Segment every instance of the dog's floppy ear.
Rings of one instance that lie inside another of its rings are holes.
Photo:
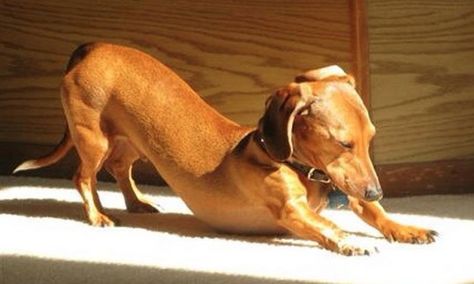
[[[267,100],[265,113],[259,122],[259,130],[264,140],[265,147],[268,153],[274,160],[281,161],[287,160],[293,154],[292,133],[294,119],[297,113],[307,106],[313,97],[311,87],[306,84],[299,84],[291,83],[288,87],[279,89]]]
[[[345,81],[355,87],[355,82],[354,78],[350,75],[346,74],[343,69],[336,65],[333,65],[325,67],[308,71],[295,77],[294,81],[297,83],[308,82],[312,82],[332,79]]]

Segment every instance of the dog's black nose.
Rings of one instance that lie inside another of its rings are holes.
[[[365,192],[365,200],[368,201],[376,201],[380,200],[383,196],[383,192],[382,192],[381,188],[373,187],[369,187]]]

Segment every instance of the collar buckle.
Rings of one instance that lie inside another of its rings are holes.
[[[326,175],[323,171],[315,168],[310,168],[306,176],[308,180],[315,182],[318,182],[326,184],[332,183],[330,177]]]

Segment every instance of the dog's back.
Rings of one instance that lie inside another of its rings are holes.
[[[74,52],[68,65],[68,70],[63,82],[62,99],[69,123],[78,114],[70,108],[81,108],[76,105],[79,101],[92,107],[100,117],[102,130],[109,136],[126,136],[137,150],[152,161],[165,176],[170,164],[173,172],[179,169],[197,176],[204,175],[217,167],[225,155],[247,130],[225,118],[210,107],[180,78],[171,70],[150,56],[137,50],[121,46],[99,43],[92,43],[81,46]]]

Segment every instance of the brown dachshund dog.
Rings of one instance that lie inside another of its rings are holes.
[[[156,168],[169,185],[184,201],[197,217],[220,231],[236,233],[273,233],[290,232],[303,238],[316,241],[324,248],[347,255],[368,254],[370,250],[349,244],[340,228],[317,213],[326,205],[326,196],[332,187],[321,182],[332,183],[349,196],[351,209],[363,220],[377,229],[389,240],[412,243],[431,243],[437,232],[416,227],[403,225],[391,220],[377,201],[383,196],[380,185],[369,155],[369,144],[376,131],[367,111],[354,88],[354,80],[339,67],[333,66],[311,71],[297,77],[294,82],[276,91],[266,102],[266,110],[256,129],[243,127],[225,118],[208,105],[176,74],[152,57],[135,49],[103,43],[93,43],[80,46],[72,55],[61,86],[61,97],[68,126],[63,139],[53,152],[43,158],[23,162],[14,172],[47,166],[61,159],[74,146],[80,158],[80,164],[73,180],[84,201],[85,211],[90,223],[96,226],[113,226],[117,222],[104,213],[96,189],[96,174],[104,166],[116,179],[125,199],[128,212],[158,212],[157,207],[138,190],[131,176],[133,162],[141,158],[149,160]]]

